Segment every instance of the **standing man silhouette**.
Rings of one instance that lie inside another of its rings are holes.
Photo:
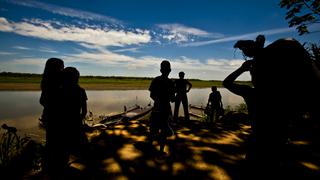
[[[181,71],[180,73],[179,71],[179,79],[176,80],[175,83],[176,96],[175,101],[174,117],[174,121],[176,122],[178,121],[178,117],[180,104],[182,102],[183,107],[184,111],[184,115],[185,121],[189,121],[190,119],[189,120],[188,102],[187,94],[190,90],[192,87],[192,85],[188,80],[184,79],[184,77],[185,73]]]
[[[171,71],[170,61],[165,60],[161,62],[161,67],[160,71],[162,76],[157,76],[151,83],[149,89],[150,93],[150,97],[154,100],[154,106],[151,114],[150,121],[150,134],[149,138],[151,145],[154,139],[158,139],[160,146],[160,155],[165,155],[164,149],[166,142],[167,137],[172,136],[173,132],[169,124],[169,120],[172,116],[172,114],[170,102],[174,102],[174,84],[172,80],[168,78]]]
[[[220,92],[218,91],[216,86],[212,86],[211,88],[212,92],[210,93],[207,105],[207,107],[210,107],[209,118],[209,123],[212,124],[217,121],[220,115],[224,115],[222,114],[221,114],[220,110],[223,109],[222,98]]]

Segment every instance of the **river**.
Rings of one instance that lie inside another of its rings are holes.
[[[26,134],[31,137],[37,139],[43,139],[45,131],[38,127],[38,120],[42,111],[42,107],[39,103],[40,91],[0,91],[0,125],[6,123],[7,125],[16,127],[21,134]],[[91,90],[87,91],[88,101],[88,111],[90,111],[96,115],[108,114],[123,111],[124,106],[130,107],[135,104],[145,106],[153,101],[149,96],[149,91],[145,90],[107,90],[93,91]],[[211,91],[210,88],[204,88],[202,89],[192,89],[188,94],[189,104],[198,105],[206,105],[209,95]],[[226,89],[222,88],[218,88],[222,96],[222,100],[225,107],[228,105],[232,107],[244,102],[243,99],[239,96],[233,94]],[[180,105],[180,114],[183,115],[182,107]]]

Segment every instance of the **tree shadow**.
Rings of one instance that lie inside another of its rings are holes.
[[[251,131],[245,116],[237,114],[229,119],[229,121],[223,119],[210,127],[201,122],[192,120],[188,123],[179,125],[174,127],[175,135],[169,138],[167,147],[165,150],[169,156],[159,156],[158,150],[159,146],[156,142],[152,145],[147,143],[146,138],[148,131],[148,119],[142,119],[119,123],[102,130],[96,130],[88,134],[90,145],[86,152],[71,161],[69,174],[70,178],[84,179],[118,179],[122,178],[129,179],[205,179],[249,179],[255,172],[246,164],[245,157],[247,150],[247,142],[250,135]],[[318,142],[316,138],[308,139],[308,143],[300,144],[298,140],[301,135],[296,135],[295,140],[287,146],[287,153],[282,169],[282,176],[292,178],[315,179],[320,177],[320,150],[317,148]],[[273,167],[261,167],[266,169],[266,173],[271,172]],[[260,174],[255,177],[263,178],[265,174]],[[301,139],[302,143],[307,139]],[[230,121],[233,118],[234,122]]]

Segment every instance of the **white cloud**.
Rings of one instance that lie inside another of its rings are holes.
[[[118,71],[129,72],[129,70],[136,70],[136,73],[142,74],[149,77],[159,73],[159,67],[162,60],[167,58],[160,57],[148,56],[134,57],[116,53],[108,50],[100,50],[95,52],[91,52],[83,51],[77,54],[72,54],[61,57],[68,63],[86,63],[95,64],[99,66],[109,67],[123,69]],[[199,59],[194,59],[182,56],[177,58],[169,59],[171,63],[172,69],[172,73],[171,73],[173,77],[177,76],[178,72],[183,71],[188,73],[188,77],[192,78],[207,79],[218,79],[222,80],[229,74],[241,65],[245,61],[238,59],[209,59],[203,62]],[[243,78],[248,80],[248,75]],[[131,74],[131,76],[136,76],[135,74]]]
[[[11,52],[0,51],[0,55],[11,55],[16,54]]]
[[[27,47],[21,46],[14,46],[13,48],[21,50],[30,50],[32,49]]]
[[[193,35],[202,36],[208,36],[211,34],[207,32],[196,28],[184,26],[185,25],[174,23],[176,24],[161,24],[157,26],[165,30],[167,30],[173,33],[189,34]]]
[[[85,27],[81,28],[70,25],[65,25],[59,28],[55,26],[58,24],[61,25],[59,21],[56,25],[51,21],[48,22],[37,19],[37,20],[18,22],[9,22],[6,18],[0,17],[0,31],[10,32],[25,36],[39,38],[48,40],[63,41],[69,41],[88,44],[92,45],[103,46],[120,46],[136,44],[147,43],[151,41],[151,37],[149,31],[145,30],[140,32],[133,32],[121,30],[107,30],[99,28],[93,28]]]
[[[10,23],[5,19],[7,18],[0,17],[0,31],[7,32],[9,32],[13,31],[13,28],[12,28]]]
[[[164,34],[161,36],[165,39],[179,43],[191,41],[195,40],[194,39],[194,37],[204,37],[209,38],[207,37],[215,38],[219,38],[223,37],[223,35],[219,33],[210,33],[200,29],[192,27],[188,27],[184,25],[175,23],[173,24],[162,24],[156,25],[164,31]]]
[[[161,61],[168,58],[161,57],[149,56],[134,57],[117,53],[104,49],[96,49],[92,51],[83,51],[73,54],[68,54],[58,57],[64,60],[66,67],[70,65],[75,66],[79,63],[85,63],[90,64],[90,67],[81,67],[80,71],[84,71],[92,75],[103,74],[107,73],[109,67],[114,72],[118,72],[111,74],[117,76],[124,72],[126,76],[134,76],[153,77],[161,74],[160,73],[159,69]],[[182,56],[176,58],[170,59],[172,70],[170,77],[177,78],[180,71],[184,71],[186,74],[186,78],[192,78],[208,80],[222,80],[229,74],[241,65],[245,61],[237,59],[211,59],[203,60],[190,58]],[[47,58],[22,57],[4,62],[0,62],[0,65],[4,68],[20,68],[28,66],[37,67],[40,72],[43,70],[45,62]],[[103,72],[96,69],[93,71],[89,69],[93,66],[91,65],[104,69]],[[245,76],[238,78],[242,80],[249,80],[249,75],[243,75]]]
[[[69,8],[51,4],[36,1],[30,0],[26,0],[22,1],[18,0],[9,0],[8,2],[18,5],[35,8],[40,9],[51,12],[52,13],[61,15],[66,16],[88,20],[92,20],[101,21],[107,22],[115,24],[119,24],[123,23],[121,21],[111,17],[86,11]]]
[[[14,46],[11,48],[22,50],[26,50],[39,51],[49,53],[57,53],[59,52],[52,49],[44,47],[35,48],[31,48],[23,46]]]
[[[11,60],[7,62],[6,63],[6,64],[17,65],[27,65],[40,66],[44,67],[45,63],[47,59],[41,58],[27,57],[25,58],[19,58]]]
[[[57,53],[59,52],[50,48],[42,47],[38,49],[40,50],[38,51],[49,53]]]
[[[141,52],[137,49],[140,49],[136,47],[134,48],[127,48],[121,49],[113,50],[113,52],[119,52],[117,53],[122,52],[131,52],[136,53]]]
[[[238,40],[249,39],[254,39],[257,35],[261,34],[266,35],[271,35],[284,33],[292,31],[294,31],[294,28],[280,28],[276,29],[266,30],[262,31],[245,34],[233,36],[222,38],[207,41],[195,42],[188,43],[181,45],[184,46],[201,46],[210,44],[214,44],[218,43],[234,41]]]

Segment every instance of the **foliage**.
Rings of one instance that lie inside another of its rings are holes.
[[[245,103],[241,103],[237,105],[233,107],[232,108],[229,104],[225,109],[225,113],[231,112],[244,113],[248,113],[247,106]]]
[[[17,133],[17,129],[13,127],[10,127],[5,124],[1,125],[0,138],[0,174],[4,175],[8,177],[9,176],[14,179],[15,179],[23,175],[27,171],[33,170],[35,171],[40,169],[41,154],[43,149],[42,145],[31,140],[30,137],[24,136],[26,137],[20,137]]]
[[[319,62],[320,62],[320,44],[312,43],[311,43],[307,49],[308,50],[310,55],[312,59],[313,60]]]
[[[20,153],[22,149],[25,145],[28,140],[28,138],[20,138],[16,133],[17,130],[15,128],[11,127],[9,127],[5,124],[3,124],[2,127],[5,131],[1,136],[0,139],[0,166],[7,166],[10,161],[11,160]]]
[[[281,0],[279,4],[281,8],[285,8],[288,10],[287,11],[285,19],[288,20],[289,26],[290,27],[296,27],[299,33],[299,35],[302,35],[306,33],[309,33],[308,26],[312,25],[310,24],[320,23],[320,1],[318,0]]]

